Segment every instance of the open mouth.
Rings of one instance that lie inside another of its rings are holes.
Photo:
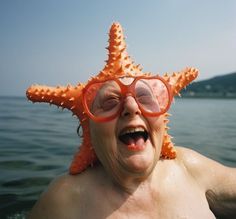
[[[120,133],[119,138],[120,141],[126,145],[127,145],[130,150],[141,150],[145,147],[145,143],[147,140],[149,136],[148,132],[143,128],[142,127],[138,127],[136,128],[130,128],[126,129]]]

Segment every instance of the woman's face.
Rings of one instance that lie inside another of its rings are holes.
[[[159,159],[164,135],[164,127],[163,116],[155,117],[144,117],[141,112],[135,100],[132,96],[127,96],[124,101],[122,111],[118,117],[108,122],[97,123],[90,120],[90,128],[91,142],[99,159],[107,171],[116,178],[122,177],[122,173],[126,173],[130,176],[134,175],[135,176],[146,177],[151,173],[156,164]]]

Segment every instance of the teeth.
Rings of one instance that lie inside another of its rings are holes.
[[[141,127],[137,127],[133,128],[129,127],[131,128],[128,128],[122,131],[120,134],[121,135],[132,133],[137,132],[145,132],[146,130],[145,129]]]

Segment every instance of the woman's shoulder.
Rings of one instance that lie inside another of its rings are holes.
[[[84,187],[88,187],[91,182],[93,182],[93,170],[90,168],[88,168],[88,169],[78,174],[74,175],[72,175],[68,173],[66,173],[55,178],[50,184],[47,191],[50,195],[61,196],[70,196],[75,194],[77,195],[81,193],[86,188]]]
[[[196,151],[189,148],[178,146],[177,148],[176,146],[177,152],[177,159],[184,164],[186,168],[191,170],[194,171],[198,171],[196,170],[203,171],[209,168],[210,167],[215,167],[220,168],[218,167],[223,167],[223,165],[216,161],[208,157],[203,155],[199,152]]]
[[[177,154],[177,159],[181,162],[183,162],[186,166],[191,167],[195,167],[193,166],[199,167],[200,164],[202,164],[202,162],[206,162],[210,160],[210,159],[198,152],[192,149],[180,146],[176,146]]]
[[[216,165],[217,162],[207,157],[196,151],[189,148],[178,146],[177,148],[176,146],[177,152],[177,157],[178,161],[182,163],[189,172],[194,176],[198,177],[203,174],[208,167],[209,167],[208,165],[212,166]]]
[[[29,219],[48,218],[67,218],[67,216],[74,213],[74,207],[75,203],[78,204],[81,202],[81,197],[84,197],[83,191],[87,191],[87,187],[86,180],[90,181],[89,180],[90,176],[89,170],[87,170],[77,175],[64,174],[57,177],[50,183],[48,187],[41,195],[39,199],[33,208],[29,215]],[[65,215],[66,212],[66,217]]]
[[[218,162],[199,153],[191,149],[181,147],[177,147],[177,158],[181,163],[182,161],[183,165],[186,169],[194,178],[194,179],[198,181],[199,185],[202,185],[206,190],[213,189],[216,187],[219,188],[219,184],[222,184],[223,181],[232,181],[231,178],[236,178],[231,176],[235,174],[235,168],[232,168],[225,166]]]

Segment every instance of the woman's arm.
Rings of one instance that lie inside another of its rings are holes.
[[[189,172],[195,179],[201,187],[205,190],[207,199],[210,207],[212,211],[217,217],[222,218],[231,218],[235,217],[236,213],[236,168],[227,167],[200,154],[192,150],[180,148],[180,155],[182,157],[184,164]]]

